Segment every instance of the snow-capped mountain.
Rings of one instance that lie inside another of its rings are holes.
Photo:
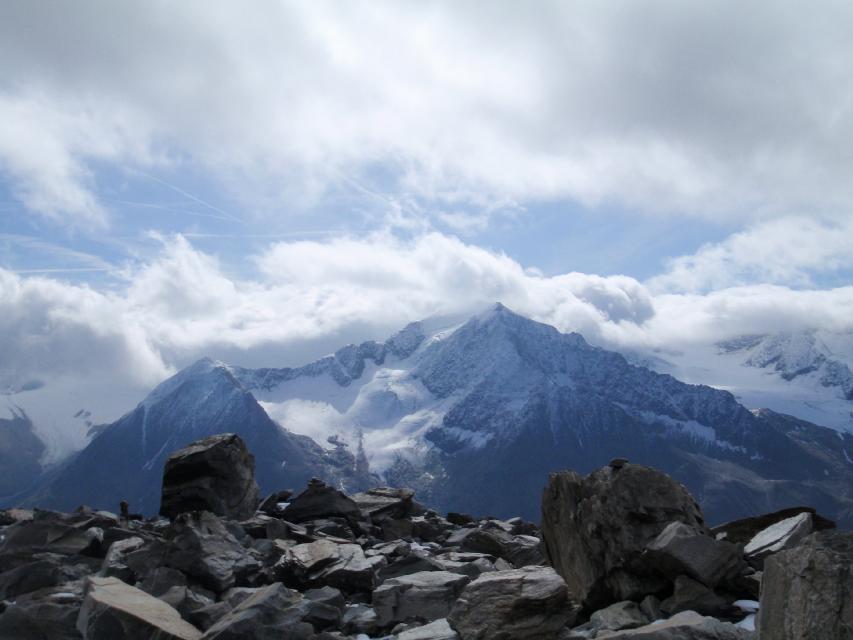
[[[388,484],[413,486],[425,503],[441,508],[537,518],[536,504],[548,471],[569,467],[586,473],[617,455],[660,468],[685,482],[702,503],[710,520],[718,521],[803,502],[843,521],[853,521],[853,437],[771,412],[749,412],[729,392],[681,381],[629,363],[622,355],[591,346],[579,334],[564,334],[498,306],[457,326],[439,328],[413,323],[384,343],[372,341],[349,346],[302,368],[246,369],[203,360],[162,384],[132,412],[106,429],[49,484],[42,495],[65,507],[86,499],[108,507],[124,496],[154,511],[165,453],[203,435],[226,431],[240,432],[258,459],[258,481],[266,491],[299,485],[312,474],[344,484],[356,482],[352,452],[362,438],[371,466]],[[110,459],[109,470],[91,469]]]
[[[253,397],[232,374],[226,365],[204,358],[159,385],[133,410],[114,423],[103,427],[86,448],[46,476],[40,487],[26,501],[39,506],[69,509],[84,502],[115,510],[120,500],[128,500],[133,508],[146,513],[156,513],[159,507],[161,482],[164,464],[168,454],[194,440],[217,433],[232,432],[241,436],[255,455],[257,481],[264,487],[298,486],[314,475],[349,488],[360,488],[376,479],[355,477],[355,458],[341,446],[324,449],[308,438],[291,433],[273,422]]]
[[[691,383],[703,383],[731,391],[741,403],[752,409],[768,408],[845,432],[853,432],[853,335],[824,331],[800,331],[766,335],[747,335],[705,346],[696,346],[681,352],[665,354],[664,358],[646,358],[645,363],[656,371],[668,373]]]

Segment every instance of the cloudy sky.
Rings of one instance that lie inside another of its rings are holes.
[[[349,341],[381,337],[409,321],[436,314],[467,314],[497,299],[521,312],[607,346],[648,348],[805,327],[853,331],[853,4],[844,0],[813,3],[655,0],[627,2],[165,2],[88,1],[55,3],[8,0],[0,7],[0,387],[14,388],[32,381],[97,380],[144,390],[192,360],[206,354],[247,365],[295,365]]]

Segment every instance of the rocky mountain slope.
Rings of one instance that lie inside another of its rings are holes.
[[[340,486],[356,488],[364,484],[367,464],[390,484],[411,487],[437,508],[536,518],[534,505],[543,472],[569,467],[588,472],[618,455],[663,469],[686,484],[703,502],[710,521],[728,520],[758,511],[808,503],[842,522],[853,522],[853,437],[770,412],[751,413],[728,392],[690,384],[628,363],[621,355],[591,346],[579,334],[564,334],[498,306],[458,326],[433,331],[414,323],[384,343],[354,344],[305,367],[251,370],[203,360],[160,385],[138,408],[101,432],[85,450],[46,482],[36,501],[67,510],[85,499],[106,507],[126,498],[150,514],[166,451],[199,437],[222,431],[237,431],[258,451],[258,477],[263,489],[300,484],[313,475],[329,478]],[[363,443],[365,454],[357,466],[355,453]]]
[[[380,487],[349,496],[315,478],[297,495],[279,491],[259,503],[252,455],[238,435],[220,434],[197,441],[167,457],[160,511],[170,517],[153,519],[81,508],[71,513],[18,510],[0,511],[0,637],[21,640],[111,640],[115,639],[228,640],[265,637],[286,640],[579,640],[606,638],[678,640],[748,640],[757,637],[785,640],[808,637],[843,640],[849,627],[853,532],[835,531],[833,523],[804,507],[734,522],[709,531],[700,507],[684,487],[658,470],[617,460],[585,477],[569,470],[542,479],[542,528],[521,519],[476,518],[455,512],[442,516],[417,502],[411,490]]]

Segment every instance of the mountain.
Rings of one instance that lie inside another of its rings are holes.
[[[39,488],[28,497],[27,503],[47,508],[68,509],[84,503],[115,510],[120,500],[128,500],[132,509],[151,514],[159,509],[161,482],[164,464],[168,453],[207,435],[226,432],[236,433],[242,437],[256,457],[256,477],[262,488],[300,486],[310,477],[323,477],[338,485],[358,489],[371,482],[373,478],[363,478],[360,485],[355,476],[355,458],[342,447],[322,448],[309,438],[291,433],[273,422],[253,397],[232,374],[227,366],[208,359],[203,359],[162,383],[140,404],[113,424],[103,427],[87,447],[46,477]]]
[[[441,509],[533,517],[545,472],[569,467],[586,473],[618,456],[662,469],[685,483],[702,503],[713,523],[797,504],[809,504],[845,523],[853,521],[853,437],[771,411],[748,411],[731,393],[706,386],[692,385],[628,362],[622,355],[591,346],[577,333],[564,334],[498,306],[459,325],[442,328],[413,323],[384,343],[371,341],[346,347],[305,367],[248,369],[201,361],[160,386],[137,409],[106,429],[44,489],[42,496],[59,505],[86,501],[109,507],[120,493],[149,508],[158,492],[163,453],[201,436],[224,431],[238,431],[258,457],[259,483],[266,490],[297,486],[312,474],[340,484],[356,483],[350,451],[362,442],[371,466],[387,484],[412,486],[424,502]],[[117,455],[119,461],[107,470],[92,468]]]
[[[38,478],[42,470],[41,459],[45,451],[45,445],[34,432],[32,421],[24,411],[12,403],[5,403],[9,413],[9,418],[0,418],[0,468],[3,472],[0,476],[0,501],[5,500],[4,496],[11,496],[32,485]]]

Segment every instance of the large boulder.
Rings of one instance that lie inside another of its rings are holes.
[[[385,627],[397,622],[416,620],[428,622],[446,617],[465,586],[471,580],[467,576],[443,571],[425,571],[419,573],[388,579],[373,592],[373,607],[378,616],[380,626]]]
[[[517,568],[530,565],[540,564],[544,561],[540,548],[540,540],[536,537],[525,535],[516,536],[495,526],[489,526],[471,531],[463,540],[461,546],[461,550],[488,554],[506,560]]]
[[[765,560],[757,628],[760,637],[775,640],[853,640],[853,531],[825,531],[810,535],[798,546],[770,556]]]
[[[633,629],[620,631],[599,633],[595,638],[600,638],[632,640],[751,640],[756,636],[753,632],[739,628],[730,623],[721,621],[711,617],[705,617],[693,611],[684,611],[664,621],[657,621],[649,625]],[[772,640],[776,640],[775,636],[771,636]]]
[[[487,573],[468,584],[454,605],[448,620],[462,640],[548,640],[556,637],[566,624],[573,622],[578,608],[570,599],[568,590],[564,581],[552,568],[535,566]]]
[[[218,515],[238,520],[250,518],[255,512],[259,499],[259,489],[254,477],[255,461],[242,439],[235,434],[221,434],[195,441],[188,446],[171,454],[165,463],[161,501],[160,514],[172,519],[181,513],[192,511],[208,511]]]
[[[16,597],[14,602],[0,602],[0,637],[18,640],[80,640],[81,636],[76,627],[77,620],[83,597],[83,581],[79,580],[41,589]]]
[[[671,522],[680,522],[697,535],[708,534],[700,509],[686,488],[662,472],[640,465],[625,464],[621,467],[604,467],[585,477],[570,471],[551,474],[542,499],[542,533],[546,555],[551,564],[564,579],[573,595],[591,612],[617,601],[636,600],[665,588],[667,584],[656,571],[651,571],[642,555],[647,546],[654,541]]]
[[[84,600],[77,621],[78,631],[88,640],[111,640],[117,638],[128,640],[147,640],[154,638],[161,640],[198,640],[202,635],[199,630],[182,619],[178,611],[164,602],[115,578],[107,577],[92,577],[87,580]]]

